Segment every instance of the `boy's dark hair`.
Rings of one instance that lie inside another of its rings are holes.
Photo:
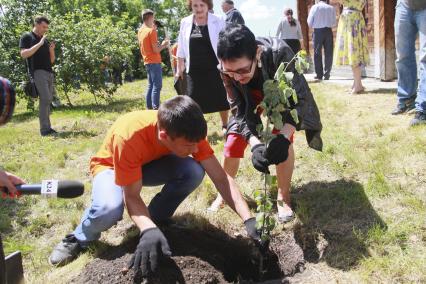
[[[253,33],[244,25],[231,23],[226,26],[226,28],[220,32],[219,37],[218,46],[217,50],[219,59],[227,61],[241,58],[246,57],[251,60],[255,58],[257,49],[257,45],[255,37]]]
[[[188,96],[177,96],[162,103],[159,108],[158,113],[158,120],[159,128],[165,130],[169,136],[173,139],[181,137],[191,142],[197,142],[206,138],[207,132],[207,123],[201,110],[197,103]]]
[[[36,24],[41,24],[43,22],[47,23],[45,24],[50,24],[50,22],[46,16],[38,16],[34,18],[33,27]]]
[[[234,6],[234,2],[231,0],[224,0],[223,2],[228,4]]]

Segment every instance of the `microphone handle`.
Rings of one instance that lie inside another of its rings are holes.
[[[25,195],[40,195],[41,193],[41,184],[24,184],[22,185],[15,185],[16,189],[18,190],[20,194]],[[3,193],[9,194],[9,192],[7,188],[5,187],[0,187],[0,191],[5,192]]]
[[[24,185],[19,185],[15,186],[18,191],[23,195],[40,195],[41,193],[41,189],[42,185],[40,184],[22,184]]]

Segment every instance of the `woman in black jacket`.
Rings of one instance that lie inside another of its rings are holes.
[[[277,69],[282,62],[290,62],[294,55],[293,51],[284,41],[273,38],[255,38],[253,34],[245,25],[230,24],[221,32],[218,45],[218,56],[220,60],[220,69],[231,107],[232,117],[228,125],[226,142],[224,152],[224,169],[230,176],[235,177],[239,167],[239,161],[244,155],[245,148],[249,145],[251,146],[253,167],[262,172],[268,172],[268,165],[276,164],[278,187],[277,205],[278,209],[278,221],[283,222],[289,222],[294,216],[290,203],[290,188],[294,162],[293,135],[296,130],[305,130],[309,146],[318,150],[322,150],[322,142],[320,134],[322,128],[319,112],[304,76],[297,73],[292,65],[287,69],[294,73],[292,84],[296,91],[299,101],[296,107],[299,117],[299,124],[295,123],[289,111],[282,113],[284,128],[280,131],[275,131],[276,135],[267,148],[260,140],[255,127],[261,123],[260,116],[262,112],[254,111],[263,98],[263,83],[267,80],[273,78]],[[210,208],[211,212],[217,210],[223,202],[219,195]]]

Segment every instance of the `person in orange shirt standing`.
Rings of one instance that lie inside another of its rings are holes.
[[[162,61],[160,52],[169,46],[169,40],[165,39],[159,46],[158,41],[156,25],[154,24],[155,18],[154,12],[149,9],[142,10],[142,20],[143,24],[138,33],[138,41],[145,66],[147,71],[148,81],[148,89],[146,95],[146,103],[147,109],[158,109],[160,102],[160,94],[162,87],[162,70],[161,63]]]
[[[242,196],[233,178],[227,175],[216,158],[206,138],[207,132],[207,124],[200,108],[189,96],[177,96],[161,104],[159,110],[147,110],[132,112],[122,116],[113,124],[97,154],[91,160],[90,167],[93,178],[92,197],[92,204],[85,212],[80,223],[72,234],[67,235],[54,249],[49,259],[52,265],[63,265],[73,260],[91,242],[100,238],[101,232],[105,231],[121,220],[125,205],[130,216],[140,230],[140,241],[131,264],[136,271],[142,269],[142,276],[155,271],[160,258],[171,254],[167,240],[156,224],[168,223],[177,208],[186,197],[200,185],[206,172],[226,202],[241,218],[244,222],[248,235],[260,245],[262,245],[259,233],[256,228],[256,219],[252,217],[246,202]],[[164,185],[162,189],[147,206],[140,195],[142,186],[157,186]]]

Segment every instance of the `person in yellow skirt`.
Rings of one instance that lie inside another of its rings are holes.
[[[336,38],[336,43],[334,51],[334,61],[336,66],[348,65],[352,67],[354,81],[351,94],[358,94],[364,91],[361,79],[361,67],[369,64],[368,43],[365,20],[362,11],[366,4],[366,0],[340,0],[339,2],[344,6],[339,20]]]

